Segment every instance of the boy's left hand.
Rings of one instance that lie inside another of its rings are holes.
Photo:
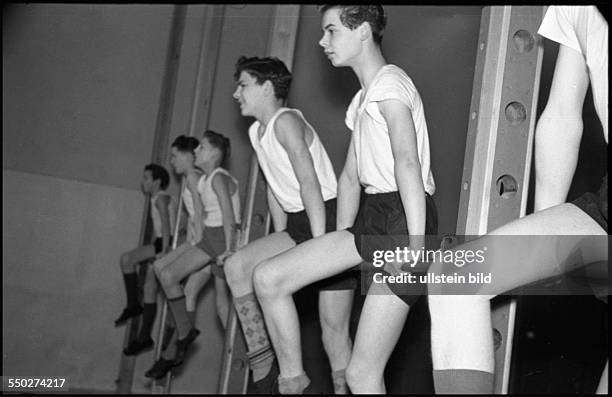
[[[218,266],[223,266],[226,259],[232,255],[234,254],[234,252],[230,250],[226,250],[226,251],[219,255],[216,260]]]

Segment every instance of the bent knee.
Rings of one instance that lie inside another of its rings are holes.
[[[372,368],[368,368],[362,363],[358,361],[353,358],[352,357],[345,371],[345,376],[348,387],[352,390],[362,390],[361,386],[365,384],[365,381],[370,379],[377,374],[373,373]],[[382,369],[379,373],[382,374]]]
[[[253,275],[253,285],[258,297],[268,297],[268,298],[277,296],[283,293],[282,288],[282,283],[277,276],[274,270],[273,266],[271,266],[269,261],[263,261],[254,268]]]
[[[180,282],[177,277],[173,272],[166,268],[164,268],[158,273],[158,277],[160,282],[164,287],[167,286],[177,284]]]
[[[234,285],[238,285],[248,281],[249,276],[246,273],[244,269],[244,261],[242,257],[243,256],[241,252],[237,252],[231,256],[226,259],[223,267],[227,283],[231,286]]]

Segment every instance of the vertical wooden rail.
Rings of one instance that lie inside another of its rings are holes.
[[[223,358],[218,390],[218,394],[245,394],[247,390],[249,371],[246,346],[240,327],[235,310],[230,310],[225,338]],[[266,185],[260,172],[256,156],[252,154],[247,200],[244,210],[241,245],[245,245],[249,242],[266,234],[269,230],[270,218],[266,203]],[[267,43],[266,52],[269,56],[279,57],[291,71],[292,67],[300,10],[300,5],[275,5]]]
[[[457,229],[458,235],[481,235],[512,220],[525,215],[533,142],[541,66],[543,53],[542,46],[537,31],[544,15],[544,6],[492,6],[483,9],[475,70],[463,172]],[[492,323],[501,336],[501,344],[495,353],[495,393],[508,393],[509,374],[517,299],[499,297],[493,300]]]

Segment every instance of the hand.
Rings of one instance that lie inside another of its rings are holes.
[[[227,258],[234,254],[234,252],[230,250],[226,250],[226,251],[219,255],[216,260],[218,266],[224,266],[224,263]]]

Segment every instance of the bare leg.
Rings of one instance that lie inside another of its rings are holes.
[[[299,326],[299,322],[292,294],[307,285],[313,282],[327,278],[348,269],[362,261],[355,247],[352,234],[346,231],[337,231],[305,242],[286,252],[261,263],[254,272],[254,283],[279,362],[281,377],[286,378],[298,376],[303,373]]]
[[[348,385],[353,394],[368,393],[385,393],[384,374],[384,369],[402,331],[410,307],[390,291],[386,285],[373,283],[365,300],[361,315],[350,362],[346,373]]]
[[[185,283],[184,290],[186,306],[186,310],[189,312],[193,312],[196,310],[198,297],[201,291],[211,278],[212,275],[210,266],[207,266],[190,274],[189,275]]]
[[[147,269],[145,281],[143,289],[143,301],[146,305],[146,303],[156,303],[157,300],[158,284],[154,270],[151,266],[147,266]]]
[[[609,361],[608,359],[605,366],[601,376],[600,379],[596,392],[596,394],[602,394],[607,395],[608,393],[608,374],[609,368],[608,363],[609,365]]]
[[[136,271],[136,266],[139,262],[155,257],[155,250],[153,245],[147,245],[145,246],[141,246],[136,248],[121,255],[120,262],[122,273],[132,273]]]
[[[227,321],[229,312],[230,298],[230,294],[229,289],[225,281],[218,277],[214,277],[215,287],[215,300],[217,312],[220,321],[224,329],[226,329]]]
[[[200,269],[205,264],[211,259],[207,253],[196,247],[192,247],[181,254],[173,261],[164,266],[158,274],[160,281],[168,299],[172,299],[183,295],[184,291],[180,284],[181,280]],[[208,272],[210,276],[210,268]]]
[[[329,359],[332,372],[331,374],[346,370],[348,364],[351,356],[352,344],[349,334],[349,325],[352,305],[353,301],[354,291],[350,290],[325,290],[319,292],[319,311],[322,333],[322,339],[323,345]],[[347,394],[348,390],[344,376],[334,380],[334,394]]]
[[[491,336],[491,323],[489,301],[491,297],[516,287],[560,273],[559,262],[564,259],[560,253],[544,249],[529,249],[527,239],[524,249],[498,255],[492,260],[487,261],[494,279],[481,293],[490,295],[468,295],[464,296],[442,295],[429,295],[429,303],[431,318],[432,357],[434,370],[445,370],[466,369],[493,373],[493,344]],[[591,218],[572,204],[563,204],[533,214],[506,224],[477,241],[478,246],[486,245],[486,239],[493,240],[490,236],[501,235],[605,235],[605,231]],[[442,264],[434,263],[430,271],[439,271]],[[436,393],[452,392],[450,390],[442,389],[436,384]],[[591,252],[593,256],[586,261],[602,260]],[[461,343],[457,343],[456,335],[462,335]],[[494,391],[482,389],[485,393]],[[464,249],[464,245],[454,249]]]

